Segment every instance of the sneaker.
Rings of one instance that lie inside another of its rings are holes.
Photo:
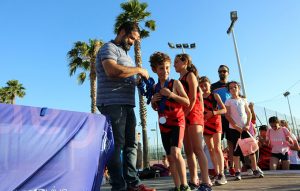
[[[235,176],[235,169],[231,167],[229,170],[229,172],[231,176]]]
[[[180,191],[180,188],[176,187],[169,189],[169,191]]]
[[[190,188],[191,191],[197,190],[199,188],[199,184],[195,184],[189,181],[188,184]]]
[[[263,178],[264,176],[263,172],[259,169],[258,170],[254,170],[253,173],[254,176],[259,178]]]
[[[141,184],[140,185],[133,187],[129,187],[128,186],[127,191],[156,191],[156,189],[147,187],[145,185]]]
[[[187,185],[181,185],[180,187],[180,191],[191,191],[190,187]]]
[[[247,169],[246,173],[248,176],[252,176],[253,174],[253,173],[252,169]]]
[[[198,189],[198,191],[212,191],[211,187],[208,185],[204,183],[200,184],[200,187]]]
[[[215,185],[223,185],[227,183],[227,180],[224,174],[219,174],[217,179],[215,183],[217,184]]]
[[[210,178],[211,182],[214,184],[218,178],[218,174],[216,174],[216,175]]]
[[[235,180],[237,181],[241,180],[241,173],[240,172],[236,172],[235,175]]]

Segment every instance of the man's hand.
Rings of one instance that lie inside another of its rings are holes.
[[[139,72],[138,72],[141,76],[146,78],[147,80],[149,77],[149,75],[147,70],[143,68],[139,68]]]

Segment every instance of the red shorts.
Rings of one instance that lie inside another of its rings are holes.
[[[189,125],[199,125],[203,126],[204,124],[204,118],[203,109],[201,105],[200,101],[197,100],[193,108],[186,118],[186,124]]]
[[[212,135],[216,133],[222,133],[222,126],[221,117],[220,115],[216,115],[214,116],[206,121],[205,120],[204,129],[204,133],[202,134],[207,135]]]

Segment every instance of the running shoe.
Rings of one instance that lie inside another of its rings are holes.
[[[215,181],[216,185],[223,185],[227,183],[227,180],[224,174],[219,174],[217,180]]]
[[[235,175],[235,180],[237,181],[241,180],[241,172],[236,172]]]

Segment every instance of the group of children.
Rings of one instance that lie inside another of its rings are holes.
[[[269,123],[271,128],[269,128],[265,125],[259,126],[259,131],[260,133],[258,139],[260,160],[258,161],[258,165],[263,169],[278,170],[276,169],[289,170],[289,169],[296,170],[300,170],[300,159],[298,155],[298,151],[300,150],[300,147],[297,140],[295,135],[291,132],[286,121],[284,120],[280,120],[274,116],[269,118]]]
[[[231,132],[234,138],[234,144],[235,146],[239,137],[246,138],[251,136],[248,132],[250,127],[251,113],[246,100],[239,95],[240,87],[238,83],[234,81],[228,83],[228,89],[232,97],[224,104],[218,94],[211,92],[210,83],[208,77],[199,77],[196,67],[192,63],[190,56],[187,54],[180,54],[175,57],[174,64],[175,70],[180,76],[179,80],[170,79],[171,59],[167,54],[160,52],[156,52],[150,56],[151,69],[158,75],[158,83],[153,86],[154,94],[151,101],[152,108],[158,112],[159,124],[163,146],[166,152],[170,165],[170,169],[175,186],[173,190],[203,190],[210,191],[213,183],[220,185],[226,184],[227,182],[224,172],[224,158],[221,146],[221,140],[222,128],[221,115],[226,113],[226,117],[230,124]],[[203,135],[211,156],[217,176],[214,182],[209,179],[207,158],[203,150]],[[234,160],[237,180],[241,179],[240,173],[239,156],[242,154],[238,145],[234,153]],[[257,168],[255,154],[250,156],[253,171],[257,177],[263,177],[263,173]],[[185,162],[181,154],[181,149],[183,145],[186,154],[187,162],[190,174],[190,181],[188,182],[186,176],[186,169]],[[201,183],[200,185],[197,170],[197,159],[201,172]]]
[[[224,172],[224,158],[221,146],[222,124],[221,114],[229,123],[229,128],[226,136],[231,136],[230,140],[233,147],[233,164],[235,172],[235,180],[241,180],[241,176],[240,157],[244,157],[238,142],[239,139],[243,139],[255,136],[255,115],[252,103],[248,104],[247,100],[240,94],[240,86],[238,82],[232,81],[227,83],[227,89],[231,96],[224,104],[219,94],[211,92],[211,84],[209,79],[205,76],[199,77],[197,69],[192,63],[191,57],[187,54],[177,54],[174,61],[174,66],[176,71],[180,76],[178,80],[170,79],[171,59],[167,54],[160,52],[156,52],[150,56],[150,62],[153,72],[157,74],[158,78],[158,83],[153,86],[153,96],[151,100],[151,105],[154,110],[158,112],[159,127],[161,132],[162,143],[168,158],[170,170],[175,186],[172,190],[199,190],[210,191],[213,184],[220,185],[226,184],[227,182]],[[266,131],[266,144],[271,146],[272,151],[272,155],[270,163],[270,169],[275,169],[280,159],[284,168],[287,155],[290,146],[295,144],[288,130],[283,128],[279,131],[280,127],[278,119],[272,116],[269,120],[271,128]],[[257,165],[257,157],[254,153],[247,156],[251,162],[250,168],[254,176],[261,178],[265,176],[262,171]],[[209,178],[208,167],[208,162],[203,149],[203,139],[207,145],[216,175],[213,181]],[[181,150],[184,145],[187,162],[191,180],[187,181],[185,162],[181,154]],[[200,183],[197,171],[197,161],[201,171],[201,183]],[[223,68],[229,68],[226,66],[222,65]]]

